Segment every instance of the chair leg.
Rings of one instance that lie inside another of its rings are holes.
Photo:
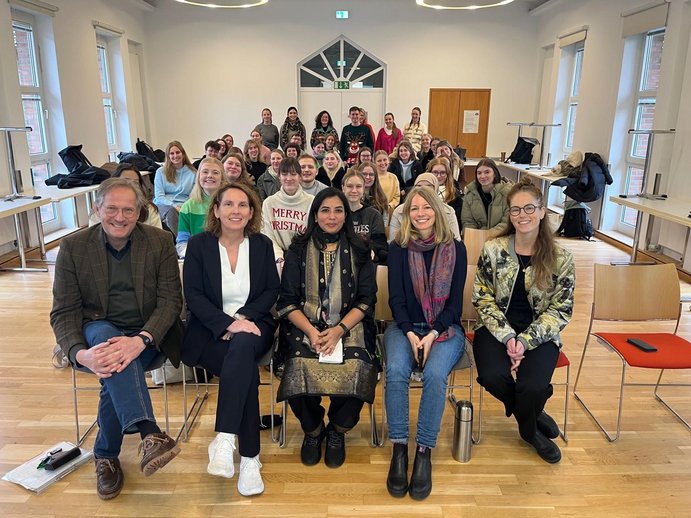
[[[83,434],[84,435],[80,434],[80,428],[78,406],[78,392],[76,376],[76,371],[72,369],[73,396],[74,408],[75,421],[76,437],[76,446],[81,446],[82,444],[97,425],[97,420],[94,421]]]
[[[279,435],[279,448],[285,448],[286,444],[286,437],[287,433],[286,429],[287,419],[287,409],[288,403],[284,399],[283,403],[282,414],[282,423]]]
[[[193,368],[194,376],[194,380],[197,392],[192,406],[187,411],[187,384],[185,379],[183,376],[183,423],[176,439],[179,439],[181,435],[184,435],[183,442],[188,440],[190,431],[209,396],[208,383],[205,372],[205,382],[204,384],[205,390],[203,394],[201,393],[196,369]]]
[[[371,426],[370,441],[370,445],[374,448],[380,447],[380,434],[377,428],[376,412],[374,402],[370,404],[370,420]]]
[[[686,420],[664,399],[662,397],[659,393],[659,389],[661,380],[664,373],[664,369],[662,369],[659,376],[655,386],[654,393],[655,398],[671,412],[687,429],[691,430],[691,426],[687,420]],[[681,386],[688,386],[688,384],[678,384]]]
[[[566,367],[565,396],[564,394],[564,420],[562,430],[560,431],[560,435],[563,441],[568,444],[568,437],[567,433],[568,419],[569,394],[570,374],[570,365],[567,364]]]
[[[620,435],[621,420],[623,405],[625,380],[626,366],[625,360],[619,356],[622,363],[622,370],[620,384],[619,404],[618,407],[616,427],[616,432],[613,436],[605,429],[601,422],[597,419],[578,393],[577,388],[587,349],[589,342],[589,336],[585,343],[576,379],[574,385],[574,397],[583,407],[588,414],[594,421],[599,428],[610,442],[615,442],[619,439]]]

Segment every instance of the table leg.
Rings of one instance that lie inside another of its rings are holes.
[[[40,207],[35,208],[35,213],[37,228],[37,233],[39,241],[39,245],[41,257],[44,261],[46,259],[46,255],[45,238],[42,223],[41,211]]]
[[[25,264],[27,263],[24,242],[24,235],[21,227],[20,214],[14,214],[13,218],[15,226],[15,232],[17,240],[17,246],[20,262],[20,267],[16,268],[1,268],[0,270],[5,271],[32,272],[47,272],[48,268],[30,268]]]
[[[643,211],[637,211],[637,215],[636,219],[634,235],[632,246],[631,257],[630,259],[631,263],[635,263],[637,254],[638,246],[640,238],[642,223],[643,215]]]

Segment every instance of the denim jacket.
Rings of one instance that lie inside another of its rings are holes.
[[[552,273],[552,287],[546,291],[539,290],[534,284],[533,268],[528,266],[525,273],[525,285],[529,287],[527,297],[533,312],[533,323],[522,333],[517,335],[508,322],[506,315],[519,269],[519,265],[514,246],[514,235],[510,235],[487,241],[479,259],[473,291],[472,301],[478,312],[479,318],[476,328],[484,326],[503,344],[513,337],[522,342],[527,350],[531,350],[548,341],[553,341],[558,347],[562,346],[559,333],[571,319],[573,311],[575,276],[575,265],[571,253],[558,246],[555,269]]]

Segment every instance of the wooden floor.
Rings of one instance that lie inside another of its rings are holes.
[[[369,421],[365,407],[361,422],[347,437],[347,461],[341,469],[331,470],[322,464],[309,468],[299,462],[301,436],[295,417],[289,416],[288,446],[281,450],[264,431],[261,457],[266,491],[259,497],[243,498],[236,491],[236,481],[206,475],[207,447],[213,435],[215,404],[214,395],[178,458],[157,474],[147,479],[137,470],[137,438],[127,437],[121,458],[126,476],[124,492],[116,499],[105,503],[96,496],[93,464],[85,465],[38,496],[8,482],[0,481],[0,516],[269,516],[273,517],[380,516],[656,516],[691,516],[691,434],[654,400],[650,388],[633,388],[626,394],[622,438],[615,445],[607,442],[570,393],[569,444],[558,441],[564,457],[558,465],[547,465],[519,438],[514,420],[505,418],[497,402],[486,397],[483,441],[473,448],[471,462],[462,465],[452,458],[453,415],[447,406],[437,447],[433,454],[433,493],[424,502],[389,497],[385,485],[391,444],[375,450],[368,445]],[[48,320],[51,298],[52,273],[0,273],[0,473],[5,473],[59,440],[75,440],[69,369],[59,370],[50,365],[54,339]],[[592,294],[592,263],[626,258],[625,254],[602,242],[564,241],[575,254],[577,267],[576,313],[564,336],[574,379],[585,337]],[[614,356],[596,345],[583,388],[609,423],[614,423],[616,403],[614,388],[620,374]],[[179,426],[181,410],[181,389],[177,386],[170,389],[172,418]],[[558,421],[562,415],[563,390],[557,387],[548,408]],[[676,401],[687,416],[691,416],[691,392],[684,387]],[[96,404],[95,395],[82,397],[82,410],[93,415]],[[691,313],[685,308],[681,334],[691,337]],[[268,413],[269,392],[261,388],[262,411]],[[652,381],[652,373],[636,373],[631,379]],[[163,417],[159,394],[153,395],[159,419]],[[411,407],[417,409],[419,391],[412,391]],[[691,375],[677,374],[679,382],[691,382]],[[380,416],[382,402],[378,393],[376,407]]]

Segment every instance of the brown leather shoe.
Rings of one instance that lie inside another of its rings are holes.
[[[139,445],[139,453],[143,453],[143,457],[140,463],[140,467],[145,476],[150,476],[169,462],[180,453],[180,448],[174,440],[164,432],[160,433],[154,433],[147,435]]]
[[[95,461],[97,484],[97,492],[99,497],[104,500],[108,500],[117,497],[121,491],[124,481],[124,475],[118,459],[100,459],[96,458]]]

